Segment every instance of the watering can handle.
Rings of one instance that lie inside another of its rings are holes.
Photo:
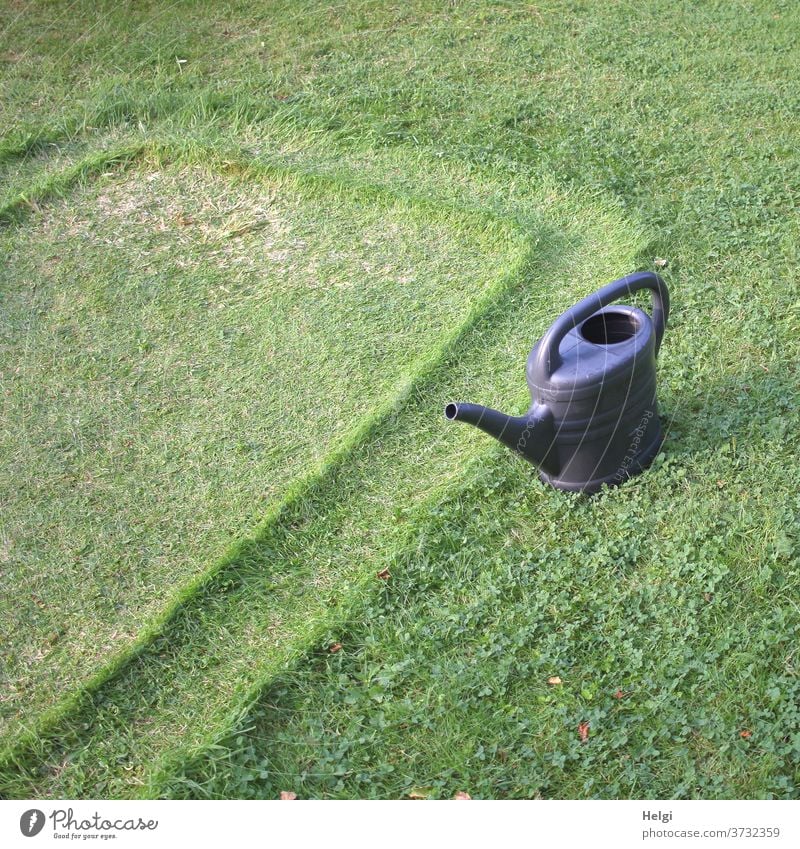
[[[653,272],[640,272],[619,279],[603,287],[576,304],[560,316],[551,326],[542,338],[537,358],[537,372],[547,378],[560,366],[559,344],[566,334],[596,312],[624,296],[645,288],[652,289],[652,318],[655,330],[655,350],[657,355],[669,314],[669,294],[665,283],[659,275]]]

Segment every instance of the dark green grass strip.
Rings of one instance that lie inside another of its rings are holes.
[[[326,636],[341,629],[343,624],[355,621],[385,585],[376,578],[376,572],[385,569],[392,575],[395,564],[401,564],[418,551],[428,529],[431,514],[441,502],[454,500],[473,483],[476,467],[464,470],[465,478],[455,483],[435,488],[428,493],[428,497],[404,517],[404,525],[409,526],[391,549],[359,574],[338,603],[334,604],[297,639],[286,654],[282,672],[271,667],[256,677],[231,706],[229,711],[207,739],[199,745],[171,750],[155,762],[138,794],[139,798],[170,798],[175,796],[177,786],[184,791],[191,780],[185,778],[198,770],[211,751],[245,722],[248,715],[283,673],[288,675],[308,662],[316,648],[324,644]],[[314,492],[313,497],[324,496],[325,492]],[[253,554],[259,554],[255,546]],[[380,435],[377,430],[372,437]]]
[[[224,148],[171,138],[141,141],[90,154],[74,165],[32,183],[27,191],[21,193],[0,207],[0,227],[20,223],[28,213],[49,200],[62,197],[82,181],[97,177],[110,167],[126,168],[146,158],[151,159],[155,167],[163,167],[172,163],[203,166],[225,174],[256,175],[279,179],[288,177],[297,182],[305,192],[357,198],[362,201],[381,204],[398,203],[407,207],[410,213],[425,212],[440,216],[458,216],[461,225],[482,227],[496,226],[510,235],[521,235],[527,223],[524,219],[489,209],[411,192],[401,191],[341,172],[334,175],[296,165],[285,165],[247,157],[240,149],[233,147]]]
[[[40,204],[52,199],[63,196],[82,182],[96,177],[110,168],[126,169],[137,162],[148,148],[144,143],[139,143],[91,154],[75,164],[55,174],[51,174],[33,183],[27,191],[16,196],[0,208],[0,226],[10,226],[19,223]]]
[[[132,121],[159,120],[178,110],[184,103],[187,97],[161,93],[155,96],[119,96],[99,105],[91,112],[82,111],[66,117],[60,122],[23,135],[19,134],[0,140],[0,168],[46,152],[48,148],[112,130],[116,126],[125,125]]]

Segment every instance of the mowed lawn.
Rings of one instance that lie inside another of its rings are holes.
[[[0,12],[0,638],[0,793],[13,797],[275,797],[284,789],[303,797],[546,798],[800,797],[800,534],[798,226],[800,13],[791,3],[559,2],[537,3],[159,4],[11,3]],[[529,348],[558,314],[594,288],[657,261],[672,291],[673,313],[659,360],[659,393],[668,440],[649,473],[591,499],[547,490],[530,467],[477,431],[446,422],[441,411],[450,400],[480,401],[517,414],[527,406],[524,365]]]
[[[132,638],[145,621],[234,538],[252,527],[293,482],[316,468],[386,396],[395,393],[417,358],[463,320],[471,301],[502,272],[504,241],[485,233],[450,229],[433,215],[416,221],[392,204],[370,204],[317,194],[306,199],[289,180],[223,179],[211,172],[171,167],[112,175],[33,216],[22,231],[6,234],[6,332],[17,367],[10,373],[4,407],[3,454],[8,460],[4,482],[11,587],[1,617],[12,685],[4,710],[25,720]]]

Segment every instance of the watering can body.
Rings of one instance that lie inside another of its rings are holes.
[[[526,377],[532,404],[524,416],[509,416],[477,404],[451,403],[444,410],[448,419],[467,421],[490,434],[539,467],[542,480],[561,490],[595,492],[605,484],[614,486],[645,469],[658,453],[663,437],[656,400],[656,359],[670,310],[667,286],[657,274],[646,272],[618,279],[584,299],[560,316],[533,348],[527,360]],[[637,307],[613,304],[620,298],[645,288],[652,290],[652,317]]]

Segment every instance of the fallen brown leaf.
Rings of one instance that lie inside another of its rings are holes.
[[[620,689],[619,689],[613,694],[613,698],[620,700],[624,698],[625,696],[624,692]]]
[[[581,722],[578,727],[578,731],[580,736],[581,741],[586,742],[589,736],[590,722]]]
[[[281,791],[280,796],[280,800],[296,800],[297,798],[296,794],[291,791]]]
[[[390,577],[389,569],[385,568],[377,573],[377,578],[384,580],[388,580]]]
[[[562,679],[558,676],[552,676],[547,679],[547,683],[550,685],[562,685]]]
[[[339,643],[335,643],[330,646],[329,651],[331,653],[335,653],[341,650],[343,646]]]
[[[458,791],[454,796],[454,800],[471,800],[471,796],[464,791]]]

